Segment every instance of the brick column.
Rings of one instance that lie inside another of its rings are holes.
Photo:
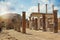
[[[54,33],[57,33],[58,31],[58,23],[57,12],[59,10],[55,10],[53,11],[54,17]]]
[[[46,27],[45,20],[45,14],[41,15],[43,16],[43,31],[46,31]]]
[[[22,32],[25,33],[26,33],[26,18],[25,14],[27,13],[23,12],[22,13]]]
[[[35,18],[35,30],[38,30],[38,20],[39,19]]]

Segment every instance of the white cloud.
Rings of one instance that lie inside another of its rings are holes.
[[[0,4],[0,13],[3,14],[7,12],[8,11],[7,6],[8,3],[2,2]]]
[[[8,2],[10,1],[6,2],[0,2],[0,15],[2,15],[8,13],[17,13],[21,10],[19,9],[24,9],[26,7],[22,4],[17,6],[16,5],[13,5],[15,3],[18,3],[16,1],[18,0],[14,0],[14,2],[13,4],[12,3],[13,1],[11,0],[12,2]],[[14,7],[13,9],[10,7]],[[14,10],[15,7],[16,6],[16,7],[16,9],[15,9]]]
[[[32,6],[34,7],[30,7],[27,12],[26,14],[27,18],[29,17],[32,12],[38,12],[37,9],[38,11],[38,7],[36,6]]]
[[[38,2],[42,2],[41,1],[44,3],[48,3],[50,1],[48,0],[38,0]]]
[[[49,0],[32,0],[32,3],[36,4],[35,3],[45,4],[49,4]]]
[[[15,13],[14,11],[10,11],[9,9],[11,5],[11,3],[9,2],[0,2],[0,15],[2,15],[8,13],[12,13],[10,12]]]

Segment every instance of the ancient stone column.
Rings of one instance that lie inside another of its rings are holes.
[[[34,29],[34,16],[32,19],[32,29]]]
[[[40,28],[40,17],[38,17],[38,31]]]
[[[29,19],[26,23],[26,27],[29,28]]]
[[[43,20],[41,16],[40,19],[40,31],[43,25],[43,21],[41,20]]]
[[[48,26],[48,18],[46,18],[45,22],[46,20],[46,29]],[[47,9],[47,3],[46,6],[46,15],[48,10]]]
[[[31,23],[31,17],[29,17],[29,28],[32,29],[31,26],[32,26]]]
[[[35,18],[35,30],[38,30],[38,20],[39,19]]]
[[[40,13],[40,3],[38,3],[38,13]]]
[[[45,20],[45,14],[41,15],[43,16],[43,31],[46,31],[46,27]]]
[[[55,10],[53,11],[54,17],[54,33],[57,33],[58,31],[58,23],[57,12],[59,10]]]
[[[54,5],[52,5],[52,11],[54,11]]]
[[[18,23],[17,26],[17,31],[20,32],[21,31],[20,28],[20,23]]]
[[[12,22],[13,27],[14,25],[14,30],[17,31],[17,27],[16,23],[17,25],[16,16],[13,16],[15,17],[11,20]],[[8,20],[7,19],[7,21],[8,21]],[[7,26],[8,26],[8,25],[7,24]]]
[[[27,12],[22,12],[22,33],[26,33],[26,15],[25,17],[26,13]]]
[[[46,15],[47,13],[47,3],[46,5]]]

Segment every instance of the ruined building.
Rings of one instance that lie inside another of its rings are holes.
[[[46,13],[40,13],[40,6],[39,8],[40,4],[38,2],[38,12],[32,12],[29,18],[29,28],[31,29],[35,29],[40,30],[38,29],[43,29],[43,31],[47,31],[45,30],[50,29],[50,31],[58,32],[58,21],[57,14],[58,10],[54,10],[54,5],[52,5],[52,7],[53,13],[47,13],[47,3],[46,6]]]

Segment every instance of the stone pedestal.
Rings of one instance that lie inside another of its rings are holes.
[[[26,19],[25,12],[23,12],[22,15],[22,33],[26,33]]]
[[[55,10],[53,11],[54,17],[54,33],[57,33],[58,31],[58,21],[57,14],[57,10]]]

